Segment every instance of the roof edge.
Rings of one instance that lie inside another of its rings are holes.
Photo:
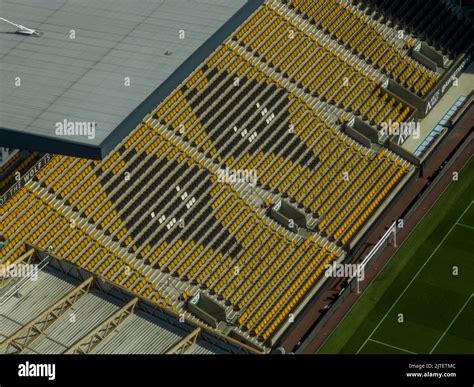
[[[79,143],[66,139],[57,139],[36,134],[26,133],[6,128],[0,128],[0,146],[10,148],[56,154],[99,160],[102,158],[101,146],[88,145]]]

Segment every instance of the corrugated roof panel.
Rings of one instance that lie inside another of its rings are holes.
[[[19,327],[25,325],[42,313],[73,289],[76,288],[74,284],[58,276],[53,275],[44,271],[38,272],[38,279],[35,281],[30,279],[23,283],[21,287],[9,297],[0,299],[3,303],[0,307],[0,333],[5,336],[9,336],[19,329]],[[9,292],[11,288],[6,288]]]
[[[84,295],[62,316],[49,327],[43,335],[34,341],[29,347],[34,351],[39,353],[61,353],[74,344],[78,339],[83,337],[88,334],[91,330],[107,319],[111,315],[118,310],[118,306],[92,293],[89,293]],[[51,346],[51,341],[61,345],[62,350],[58,352],[57,346]]]
[[[145,354],[162,353],[171,347],[181,339],[185,335],[172,326],[163,326],[135,314],[136,315],[129,316],[116,332],[110,336],[95,349],[94,353],[132,354]]]

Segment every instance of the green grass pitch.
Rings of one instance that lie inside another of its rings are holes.
[[[318,352],[322,354],[341,353],[377,354],[432,353],[474,353],[474,158],[472,158],[459,174],[459,181],[453,181],[400,247],[395,255],[364,293],[336,329],[328,338]]]

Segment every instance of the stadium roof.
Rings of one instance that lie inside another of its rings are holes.
[[[53,267],[46,265],[42,270],[38,270],[36,278],[15,278],[0,290],[0,353],[4,353],[3,343],[33,321],[43,321],[42,315],[53,308],[78,287],[82,281],[60,271]],[[128,300],[117,297],[120,293],[115,292],[105,293],[99,286],[94,286],[69,305],[69,313],[57,313],[57,318],[20,351],[25,354],[58,354],[63,353],[80,341],[85,339],[98,329],[127,304]],[[190,333],[195,327],[188,323],[181,323],[177,318],[155,308],[140,304],[111,331],[90,351],[97,354],[164,354],[174,347]],[[212,354],[237,353],[247,353],[240,348],[206,332],[201,332],[193,344],[186,349],[185,353]],[[73,325],[70,320],[72,313],[76,316]]]
[[[0,22],[0,90],[0,146],[95,158],[102,158],[162,100],[250,14],[262,2],[241,0],[100,0],[3,0],[1,16],[15,23],[40,32],[40,37],[28,36],[15,33],[15,27],[4,22]],[[82,124],[95,125],[95,136],[87,135]],[[59,135],[64,128],[77,135]],[[180,30],[184,30],[184,39],[180,39]]]

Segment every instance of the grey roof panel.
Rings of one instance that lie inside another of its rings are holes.
[[[15,28],[4,23],[0,25],[0,146],[28,148],[28,138],[32,144],[55,144],[62,141],[55,133],[55,124],[62,120],[96,122],[97,134],[93,140],[83,136],[67,137],[67,141],[90,147],[100,148],[103,155],[140,122],[149,108],[155,106],[176,86],[259,5],[260,1],[230,0],[62,0],[2,0],[2,16],[12,21],[42,31],[42,37],[32,37],[12,34]],[[130,77],[131,86],[124,86],[124,77]],[[179,39],[179,29],[185,30],[185,39]],[[15,85],[16,76],[21,78],[21,86]],[[32,137],[14,136],[15,133],[23,133]],[[32,149],[52,152],[56,149]],[[71,30],[75,31],[75,39],[71,39]],[[43,141],[35,141],[36,136]],[[171,55],[164,54],[171,50]]]
[[[4,295],[2,297],[2,304],[0,310],[0,334],[6,337],[10,336],[23,326],[39,315],[73,289],[76,286],[63,278],[51,274],[45,271],[40,271],[36,282],[30,279],[23,282],[17,282],[21,285],[15,293]],[[17,284],[10,286],[13,288],[19,285]]]

